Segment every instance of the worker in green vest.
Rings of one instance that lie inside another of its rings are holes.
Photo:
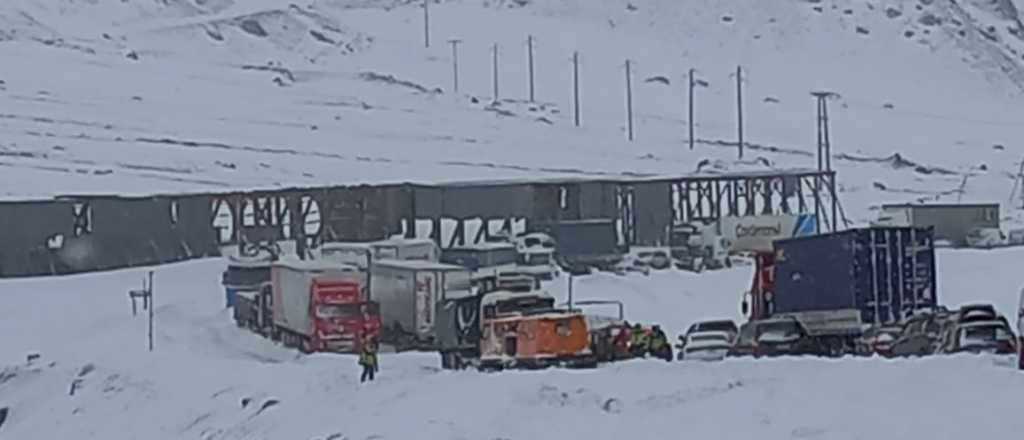
[[[361,378],[361,382],[373,381],[378,368],[377,347],[376,341],[370,337],[366,337],[361,345],[358,364],[362,366],[363,369]]]
[[[654,357],[668,361],[671,361],[672,355],[672,350],[666,335],[662,330],[659,325],[653,325],[651,334],[652,333],[649,340],[648,351]]]
[[[635,357],[644,357],[648,350],[648,338],[647,331],[638,323],[633,326],[631,337],[630,352]]]

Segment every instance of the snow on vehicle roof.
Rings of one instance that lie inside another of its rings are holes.
[[[989,327],[1006,327],[1008,326],[1006,322],[999,320],[985,320],[983,321],[977,321],[969,322],[958,324],[958,328],[966,328]]]
[[[359,268],[353,265],[340,263],[328,260],[315,259],[309,260],[302,260],[295,258],[284,258],[273,263],[274,267],[282,267],[300,271],[319,271],[358,272]]]
[[[490,321],[502,321],[506,320],[511,321],[520,321],[524,319],[563,319],[567,317],[578,316],[583,316],[579,311],[562,310],[557,309],[541,313],[537,313],[526,315],[500,315]]]
[[[227,259],[229,267],[244,268],[251,268],[270,267],[273,263],[269,256],[259,256],[255,257],[245,256],[228,256]]]
[[[535,290],[524,292],[520,292],[499,290],[497,291],[489,292],[484,295],[481,301],[481,305],[493,305],[500,301],[504,301],[525,298],[530,298],[555,299],[544,290]]]
[[[332,250],[344,250],[369,251],[371,248],[372,243],[368,242],[331,242],[327,243],[323,243],[320,247],[321,251]]]
[[[437,245],[432,239],[426,238],[411,238],[393,237],[386,239],[372,242],[367,245],[374,246],[400,246],[407,245],[405,246],[420,245]]]
[[[727,341],[730,337],[730,333],[722,331],[696,331],[698,332],[691,333],[688,337],[688,339],[703,338],[709,338],[713,337],[716,338],[720,338]]]
[[[480,251],[501,250],[508,249],[513,250],[517,247],[509,242],[481,242],[479,243],[462,245],[450,248],[450,250],[459,250]]]
[[[585,314],[584,316],[587,322],[588,328],[592,330],[601,329],[614,326],[619,326],[624,325],[624,321],[614,317],[602,315],[595,315]]]
[[[246,290],[236,290],[234,294],[238,297],[244,298],[251,301],[255,301],[259,293],[258,291],[245,289]]]
[[[469,272],[469,270],[461,266],[424,260],[405,260],[383,259],[374,262],[373,265],[399,269],[414,270],[452,271],[460,271]]]

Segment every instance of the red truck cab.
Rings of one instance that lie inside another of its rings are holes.
[[[381,325],[379,306],[376,302],[364,300],[365,296],[361,285],[357,281],[348,279],[335,279],[318,277],[313,279],[311,289],[310,316],[313,317],[312,348],[316,351],[345,352],[357,352],[363,337],[368,336],[379,340]]]

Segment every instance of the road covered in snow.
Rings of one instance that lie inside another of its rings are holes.
[[[603,366],[595,370],[555,370],[491,373],[441,371],[436,353],[382,354],[379,381],[360,386],[355,357],[342,355],[300,355],[233,326],[218,281],[223,262],[203,260],[155,268],[155,352],[147,352],[145,315],[132,316],[127,290],[140,287],[144,269],[57,278],[0,281],[0,405],[9,406],[9,418],[0,428],[2,438],[151,439],[407,439],[411,438],[494,439],[597,439],[694,437],[707,438],[810,438],[833,439],[878,438],[1015,438],[1024,428],[1018,403],[1024,390],[1024,378],[1009,357],[959,356],[903,360],[786,358],[765,360],[731,359],[718,363],[688,363],[639,360]],[[624,300],[628,319],[661,323],[673,336],[696,318],[739,316],[738,301],[749,280],[750,266],[739,266],[727,271],[694,275],[674,271],[621,277],[603,274],[576,279],[575,298]],[[968,302],[992,302],[1005,314],[1011,314],[1020,282],[1013,272],[1024,251],[1013,249],[997,251],[939,251],[940,300],[951,307]],[[565,298],[559,280],[548,286],[557,297]],[[29,353],[40,353],[41,359],[25,364]]]

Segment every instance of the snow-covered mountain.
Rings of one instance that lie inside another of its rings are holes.
[[[429,4],[431,47],[424,47],[423,9],[418,1],[317,0],[300,4],[266,0],[9,0],[0,5],[0,54],[3,58],[0,123],[0,187],[4,198],[46,197],[70,193],[131,194],[307,185],[634,173],[674,174],[701,171],[814,166],[815,104],[809,92],[827,90],[841,95],[830,104],[834,153],[847,214],[857,222],[872,218],[869,208],[885,201],[962,200],[1010,201],[1022,157],[1021,91],[1024,86],[1024,38],[1017,5],[1009,0],[830,1],[652,0],[465,0]],[[686,71],[694,67],[703,86],[696,90],[697,149],[687,150]],[[734,70],[743,65],[746,158],[737,161]],[[625,60],[632,60],[636,141],[625,140]],[[582,127],[573,127],[571,55],[580,52]],[[535,37],[535,102],[528,102],[527,35]],[[454,92],[450,39],[459,38],[459,92]],[[491,45],[498,44],[498,105],[493,104]]]

